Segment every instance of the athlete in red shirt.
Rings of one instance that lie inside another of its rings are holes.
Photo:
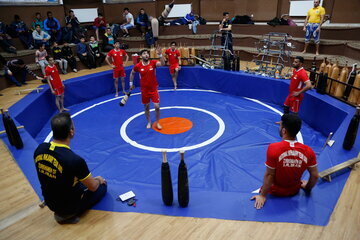
[[[117,40],[114,44],[114,49],[108,52],[107,56],[106,57],[106,61],[109,66],[113,68],[113,74],[115,90],[116,92],[115,97],[119,96],[118,95],[118,79],[120,76],[121,80],[122,88],[124,94],[126,94],[125,87],[125,82],[124,77],[126,76],[124,68],[123,59],[124,56],[126,56],[125,65],[127,64],[129,57],[125,50],[121,49],[120,48],[120,44]],[[111,63],[110,61],[111,58]]]
[[[49,57],[48,60],[49,65],[45,68],[45,77],[47,80],[50,87],[51,91],[55,96],[55,102],[59,112],[68,111],[70,110],[65,108],[64,107],[64,89],[65,87],[60,78],[58,70],[55,64],[55,61],[53,57]]]
[[[290,112],[296,113],[299,111],[300,103],[304,96],[303,93],[310,89],[311,89],[312,86],[310,81],[305,70],[304,70],[302,66],[304,62],[304,58],[300,56],[296,56],[294,60],[293,65],[294,69],[289,88],[289,94],[286,99],[284,103],[284,112],[285,114]]]
[[[165,60],[162,54],[161,48],[157,48],[157,53],[160,58],[160,61],[153,60],[149,60],[149,51],[145,49],[140,52],[141,60],[138,64],[135,65],[130,75],[130,90],[133,90],[135,87],[133,83],[135,72],[138,72],[140,75],[140,87],[142,99],[142,103],[144,104],[146,120],[148,121],[146,128],[151,128],[150,109],[150,99],[154,104],[156,116],[156,126],[158,129],[162,129],[162,127],[159,123],[160,115],[160,101],[158,91],[158,83],[156,77],[156,67],[163,66],[165,65]]]
[[[170,66],[169,67],[170,74],[171,74],[174,85],[174,90],[178,89],[177,88],[177,82],[178,72],[180,71],[181,67],[179,64],[181,62],[180,53],[178,49],[176,49],[176,42],[171,42],[171,48],[167,49],[165,52],[165,53],[167,56],[169,63]]]
[[[259,195],[254,196],[250,199],[255,201],[255,208],[259,209],[263,207],[268,193],[277,196],[291,196],[297,194],[302,187],[308,194],[317,182],[318,176],[317,164],[316,159],[316,155],[310,147],[295,141],[297,133],[300,131],[301,125],[301,120],[297,114],[284,114],[281,119],[280,126],[280,136],[283,138],[281,142],[270,144],[267,151],[266,170],[262,187]],[[309,181],[301,180],[301,176],[306,169],[310,174]]]

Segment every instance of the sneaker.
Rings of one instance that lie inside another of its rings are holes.
[[[164,26],[170,26],[170,23],[164,23]]]
[[[73,69],[73,72],[77,73],[79,71],[77,69]]]
[[[62,70],[62,72],[64,75],[67,74],[66,70]]]

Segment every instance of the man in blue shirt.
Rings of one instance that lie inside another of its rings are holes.
[[[57,19],[53,17],[52,12],[48,11],[47,14],[47,16],[48,18],[44,20],[44,29],[49,33],[51,37],[51,41],[55,41],[59,43],[62,42],[62,36],[60,23]]]
[[[93,64],[92,59],[93,58],[89,57],[88,48],[87,44],[85,42],[85,37],[81,37],[80,40],[80,41],[76,46],[76,51],[77,55],[82,63],[90,69],[91,69],[94,63]]]
[[[17,37],[19,37],[19,38],[25,47],[25,48],[30,49],[34,49],[32,41],[33,43],[31,32],[30,34],[29,30],[24,22],[24,21],[21,20],[19,15],[15,15],[14,17],[14,21],[12,23],[10,27],[12,28]]]

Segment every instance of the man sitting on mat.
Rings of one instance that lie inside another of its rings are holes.
[[[107,185],[105,179],[100,176],[92,177],[85,160],[73,152],[70,148],[70,140],[74,137],[75,131],[73,121],[68,113],[60,113],[53,117],[51,121],[51,126],[53,134],[53,141],[49,143],[45,142],[40,144],[34,153],[34,158],[37,172],[46,205],[54,212],[54,216],[56,221],[61,224],[70,223],[77,223],[79,219],[78,215],[89,209],[103,198],[107,191]]]
[[[280,135],[282,138],[282,142],[273,143],[269,145],[267,151],[266,170],[263,184],[260,190],[260,194],[252,197],[251,200],[255,200],[255,208],[260,209],[264,206],[267,194],[269,193],[275,196],[283,197],[296,195],[301,188],[308,194],[318,181],[318,171],[317,167],[316,156],[314,152],[310,147],[296,141],[296,136],[301,127],[301,120],[297,114],[284,114],[281,119],[280,126]],[[309,181],[301,180],[301,176],[306,169],[310,174]]]

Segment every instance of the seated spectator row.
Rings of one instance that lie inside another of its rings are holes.
[[[63,42],[72,43],[79,43],[82,36],[85,36],[87,29],[81,26],[79,21],[71,9],[65,19],[65,26],[61,27],[59,20],[54,17],[51,11],[47,12],[47,18],[43,20],[41,14],[37,12],[33,21],[29,28],[19,15],[15,15],[12,23],[8,25],[0,21],[0,46],[5,51],[9,53],[18,53],[12,41],[12,38],[16,37],[20,39],[25,49],[31,49],[35,48],[39,49],[44,43],[46,48],[50,47],[55,42],[62,44]],[[142,7],[136,19],[136,21],[128,8],[124,8],[123,17],[124,19],[123,24],[114,24],[110,25],[102,14],[98,12],[98,16],[93,23],[93,28],[95,31],[96,40],[100,41],[99,30],[105,31],[104,39],[109,41],[111,46],[112,44],[111,37],[109,39],[109,32],[105,29],[110,28],[112,32],[111,36],[118,37],[122,31],[123,37],[129,37],[129,29],[133,28],[136,26],[143,35],[144,36],[146,31],[150,29],[150,23],[149,18],[144,9]]]

